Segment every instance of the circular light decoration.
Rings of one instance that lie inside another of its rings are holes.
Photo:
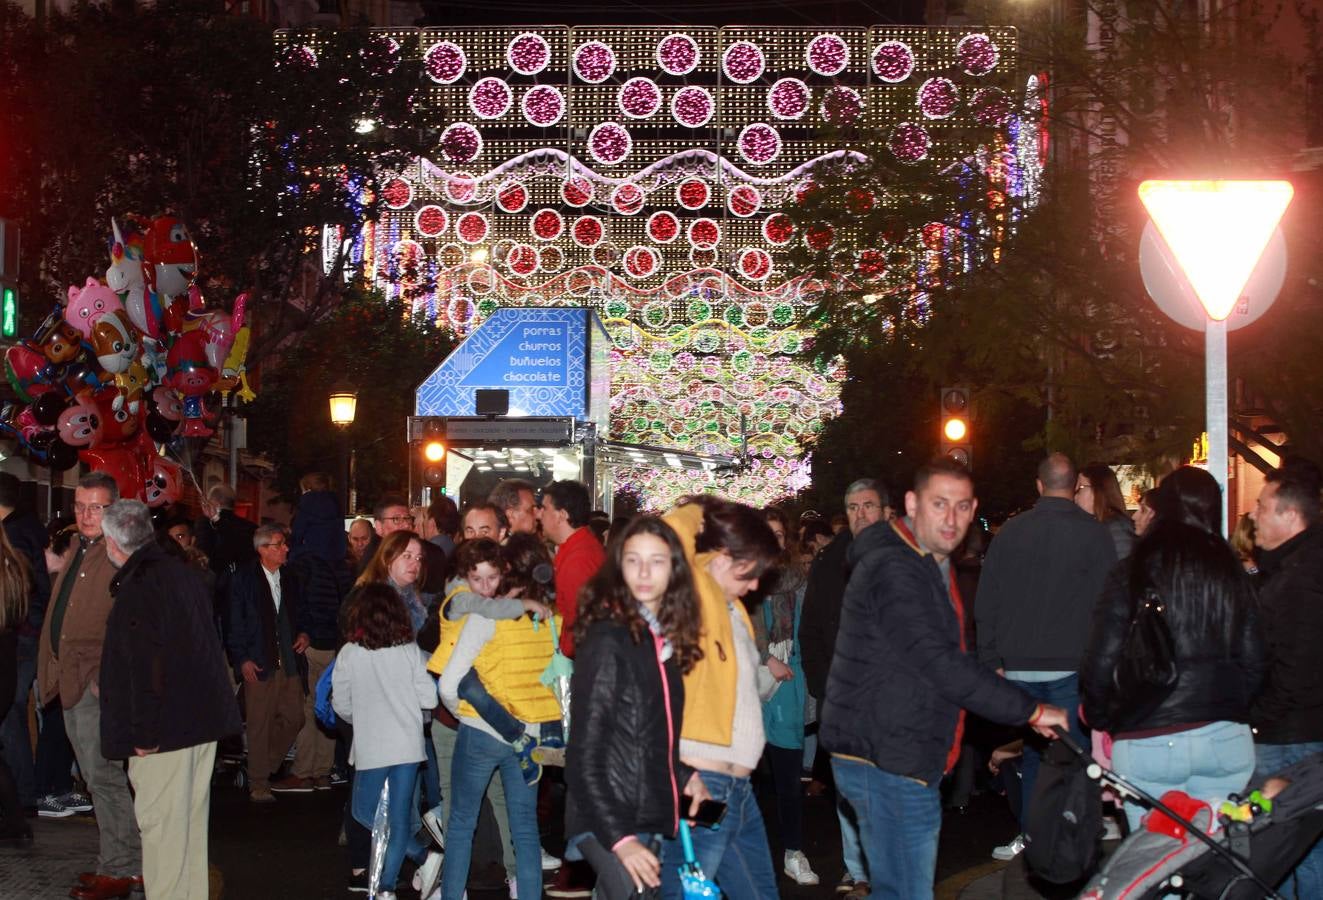
[[[846,205],[849,211],[856,215],[863,215],[872,210],[875,204],[875,195],[869,190],[859,187],[855,187],[848,190],[846,196]]]
[[[609,78],[614,72],[617,64],[614,52],[608,45],[600,41],[589,41],[576,48],[573,55],[573,68],[576,74],[582,81],[592,84],[598,84]]]
[[[737,138],[737,147],[741,157],[752,165],[764,165],[776,159],[782,148],[782,141],[778,130],[765,123],[753,123],[744,127]]]
[[[857,121],[863,112],[864,101],[859,93],[851,88],[843,86],[834,86],[826,92],[820,107],[821,114],[828,123],[840,125],[850,125]]]
[[[691,264],[696,268],[705,269],[714,266],[718,254],[714,248],[695,248],[690,251],[689,257]]]
[[[467,62],[463,49],[458,45],[449,41],[442,41],[431,46],[424,54],[424,70],[431,80],[440,84],[451,84],[461,78],[466,70]]]
[[[661,108],[663,99],[661,90],[653,80],[642,77],[628,79],[620,88],[617,99],[618,105],[622,112],[630,118],[643,119],[651,117]]]
[[[571,230],[572,239],[576,245],[587,248],[594,247],[600,243],[604,236],[604,227],[602,221],[597,216],[583,216],[576,220]]]
[[[628,157],[632,149],[632,138],[626,128],[616,122],[602,122],[593,128],[588,137],[588,149],[591,156],[598,162],[605,165],[620,163]]]
[[[715,220],[708,218],[699,218],[692,221],[689,226],[687,236],[689,242],[693,247],[702,249],[709,248],[714,248],[721,242],[721,228]]]
[[[668,211],[659,211],[652,214],[647,221],[647,232],[650,238],[657,243],[668,244],[675,240],[679,233],[680,229],[678,218],[672,213]]]
[[[820,186],[810,178],[806,178],[797,184],[794,189],[794,200],[797,205],[802,205],[812,196],[820,190]]]
[[[882,81],[893,84],[906,80],[913,72],[915,65],[915,57],[911,48],[904,42],[897,40],[889,40],[880,44],[874,49],[872,57],[872,67],[874,72]]]
[[[519,213],[525,209],[529,201],[529,194],[527,188],[521,183],[517,181],[508,181],[501,185],[496,194],[495,202],[499,209],[507,213]]]
[[[388,179],[381,189],[381,197],[389,209],[400,209],[409,205],[413,197],[413,188],[406,179],[397,176]]]
[[[499,78],[485,77],[476,82],[469,91],[468,104],[473,113],[481,119],[496,119],[508,112],[513,104],[513,93],[509,85]]]
[[[922,242],[927,249],[935,251],[942,250],[946,240],[947,227],[942,223],[938,222],[931,222],[922,227],[921,236]]]
[[[560,190],[562,200],[569,206],[576,208],[582,208],[592,201],[595,193],[593,185],[588,179],[582,176],[576,176],[562,183]]]
[[[712,95],[705,88],[697,86],[686,86],[677,91],[673,96],[671,102],[671,114],[677,122],[689,128],[698,128],[708,123],[714,115],[715,105]]]
[[[489,228],[487,218],[482,213],[470,212],[460,216],[456,223],[456,234],[460,241],[469,245],[477,244],[486,238]]]
[[[765,69],[766,62],[764,53],[757,45],[749,41],[736,41],[729,46],[723,55],[722,65],[726,78],[738,84],[748,84],[761,77]]]
[[[624,183],[615,188],[611,197],[611,206],[619,213],[623,215],[634,215],[642,209],[645,197],[643,191],[634,183]]]
[[[508,269],[516,275],[525,276],[532,274],[537,270],[539,263],[539,253],[534,247],[521,243],[515,245],[506,256],[505,263]]]
[[[393,73],[398,66],[400,59],[400,43],[387,35],[375,34],[369,37],[360,52],[360,56],[363,60],[366,68],[372,75],[381,76]]]
[[[959,102],[959,91],[953,81],[943,77],[934,77],[925,81],[919,89],[917,97],[919,109],[925,117],[932,119],[944,119],[950,117],[957,109]]]
[[[836,34],[823,34],[815,37],[808,43],[805,53],[805,60],[811,71],[819,75],[829,77],[838,75],[847,68],[849,60],[849,48],[845,41]]]
[[[457,163],[470,162],[480,155],[483,145],[481,135],[475,127],[467,123],[460,122],[449,125],[442,133],[439,144],[443,156],[449,161]]]
[[[770,112],[780,120],[796,120],[801,118],[810,107],[810,90],[802,80],[795,78],[783,78],[774,83],[767,93],[766,104]]]
[[[616,264],[620,258],[620,252],[617,246],[610,242],[604,242],[593,248],[591,252],[591,257],[594,263],[604,268],[608,268]]]
[[[795,229],[794,221],[786,213],[773,213],[766,218],[762,225],[762,233],[765,240],[773,246],[785,246],[792,240]]]
[[[657,251],[651,248],[635,244],[624,253],[624,266],[626,273],[635,278],[645,278],[655,273],[660,266],[660,256]]]
[[[973,94],[969,105],[974,117],[980,124],[994,126],[1005,124],[1013,114],[1013,102],[1003,90],[995,87],[985,87],[978,90]]]
[[[438,261],[443,267],[452,268],[463,263],[466,257],[463,248],[458,244],[453,242],[442,245],[438,251]]]
[[[525,92],[521,102],[521,107],[524,117],[530,124],[541,127],[546,127],[556,124],[563,117],[566,107],[564,96],[558,88],[548,85],[537,85]]]
[[[676,33],[668,36],[659,41],[656,50],[656,59],[661,69],[671,75],[679,76],[689,74],[699,65],[700,53],[697,42],[688,35]]]
[[[443,208],[434,204],[428,204],[420,208],[416,213],[414,219],[415,226],[420,234],[426,237],[436,237],[445,231],[449,223],[448,215]]]
[[[544,271],[553,272],[560,271],[564,264],[564,253],[560,248],[553,245],[542,248],[540,252],[541,260],[541,267]]]
[[[804,243],[810,250],[823,251],[827,249],[835,242],[835,231],[831,225],[824,223],[815,223],[807,228],[804,235]]]
[[[547,207],[536,212],[530,220],[529,225],[531,234],[539,240],[548,241],[560,237],[564,230],[564,219],[558,211]]]
[[[887,267],[886,263],[887,259],[886,254],[876,249],[865,249],[860,253],[856,267],[860,274],[869,278],[877,278],[885,274]]]
[[[444,193],[451,202],[458,203],[467,203],[472,201],[476,195],[477,178],[471,174],[466,172],[454,172],[444,181]]]
[[[551,50],[547,41],[540,35],[530,32],[524,32],[512,39],[507,46],[506,53],[507,62],[514,71],[522,75],[534,75],[544,70],[550,62]]]
[[[956,48],[957,62],[966,74],[973,76],[984,76],[991,72],[996,66],[999,60],[999,51],[997,45],[984,33],[966,35],[958,42]]]
[[[772,260],[770,255],[767,251],[756,248],[744,248],[739,252],[737,266],[741,275],[751,280],[762,281],[770,276],[772,269]]]
[[[396,271],[407,284],[416,284],[418,279],[418,268],[424,257],[424,252],[421,245],[410,239],[403,239],[396,242],[391,249],[391,260]]]
[[[710,198],[710,188],[704,180],[696,178],[690,178],[680,183],[676,189],[677,202],[684,208],[688,210],[695,210],[700,209],[706,205]]]
[[[888,140],[888,146],[895,157],[902,162],[909,163],[919,162],[927,157],[931,144],[931,138],[922,126],[914,123],[902,122],[893,129]]]
[[[729,191],[727,198],[727,208],[734,215],[741,218],[747,218],[756,214],[761,207],[762,196],[758,189],[751,185],[737,185]]]

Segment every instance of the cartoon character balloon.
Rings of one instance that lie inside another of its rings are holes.
[[[162,309],[173,299],[185,294],[196,276],[198,265],[197,251],[187,228],[179,219],[169,216],[161,216],[153,220],[144,238],[143,251],[143,270],[148,290],[158,296]]]
[[[91,328],[88,338],[98,363],[105,372],[115,375],[125,372],[135,363],[139,348],[138,341],[127,313],[122,309],[118,309],[111,313],[103,314]]]
[[[160,336],[159,324],[150,320],[143,261],[143,236],[135,231],[123,232],[117,220],[112,219],[113,238],[110,247],[111,264],[105,273],[106,285],[120,296],[131,321],[143,334],[154,338]]]
[[[64,318],[71,325],[85,338],[89,338],[97,321],[107,314],[123,310],[123,305],[118,294],[111,288],[92,277],[88,277],[83,287],[70,286],[68,290],[68,303],[64,312]]]
[[[169,373],[165,383],[177,391],[183,403],[184,424],[182,435],[186,437],[208,437],[215,432],[207,424],[208,415],[203,398],[211,390],[217,379],[217,372],[206,363],[205,339],[199,330],[182,334],[170,349],[168,356]]]
[[[180,466],[162,456],[154,456],[151,461],[152,469],[146,475],[143,486],[144,500],[148,506],[155,508],[175,503],[181,497],[183,481]]]

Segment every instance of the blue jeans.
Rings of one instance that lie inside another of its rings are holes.
[[[514,845],[518,897],[537,898],[542,896],[541,853],[537,820],[537,788],[524,782],[515,753],[509,745],[479,729],[462,721],[457,735],[451,773],[451,796],[449,816],[446,828],[446,855],[441,888],[443,900],[461,900],[464,894],[471,862],[473,840],[482,798],[494,773],[499,772],[504,790],[512,841]]]
[[[1070,733],[1081,746],[1088,747],[1088,741],[1083,732],[1078,717],[1079,699],[1077,674],[1053,681],[1031,682],[1007,679],[1039,702],[1057,706],[1067,711],[1070,719]],[[1022,830],[1041,761],[1041,740],[1036,735],[1025,740],[1021,768],[1020,797],[1020,822]]]
[[[17,681],[13,705],[0,726],[0,745],[3,749],[4,758],[15,780],[20,804],[25,807],[35,806],[38,800],[34,774],[34,760],[28,725],[28,702],[36,672],[37,660],[36,639],[19,637],[17,641]]]
[[[941,821],[940,784],[925,786],[917,781],[887,772],[867,763],[835,757],[832,762],[837,789],[847,800],[857,815],[861,843],[868,868],[873,896],[898,900],[922,900],[932,898]]]
[[[852,880],[870,882],[869,871],[866,866],[860,841],[858,818],[855,812],[839,789],[836,788],[836,810],[841,836],[843,863],[846,871]]]
[[[1323,752],[1323,741],[1293,744],[1255,744],[1256,764],[1253,779],[1259,781],[1309,756]],[[1323,897],[1323,840],[1316,843],[1279,888],[1289,897],[1289,883],[1294,880],[1296,897]]]
[[[700,775],[713,799],[727,804],[727,812],[719,828],[693,827],[691,831],[695,856],[705,875],[716,881],[727,900],[763,900],[779,896],[777,883],[762,817],[751,787],[750,779],[700,770]],[[663,900],[680,900],[682,893],[678,872],[685,859],[679,839],[670,839],[663,842],[661,885]]]
[[[512,743],[525,733],[525,726],[490,695],[475,669],[469,669],[459,683],[457,692],[460,699],[470,704],[481,718],[508,742]]]
[[[416,859],[422,855],[423,846],[417,839],[413,824],[417,781],[419,773],[418,762],[370,769],[356,769],[351,802],[354,819],[370,831],[373,826],[376,810],[383,785],[389,783],[388,817],[389,833],[379,888],[384,891],[394,890],[400,869],[406,855]]]
[[[1242,790],[1247,784],[1254,769],[1255,759],[1252,735],[1248,725],[1225,721],[1178,733],[1134,740],[1116,740],[1113,746],[1113,770],[1156,798],[1171,790],[1183,791],[1195,799],[1209,802],[1215,807],[1231,793]],[[1127,800],[1124,808],[1131,830],[1137,830],[1146,809]]]

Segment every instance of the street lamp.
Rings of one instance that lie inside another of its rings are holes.
[[[329,396],[329,405],[330,419],[340,433],[339,449],[341,482],[343,491],[344,510],[346,514],[352,514],[355,506],[355,499],[351,484],[353,475],[352,462],[352,452],[349,447],[348,429],[353,423],[356,415],[357,395],[356,388],[342,381],[332,386]]]
[[[1222,525],[1225,533],[1227,526],[1228,423],[1226,347],[1227,318],[1235,309],[1294,192],[1289,181],[1169,181],[1149,180],[1139,186],[1139,197],[1206,312],[1206,429],[1208,436],[1208,468],[1222,489]]]

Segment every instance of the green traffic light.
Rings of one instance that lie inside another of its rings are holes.
[[[18,295],[14,288],[5,286],[0,301],[0,336],[7,338],[16,337],[18,329]]]

